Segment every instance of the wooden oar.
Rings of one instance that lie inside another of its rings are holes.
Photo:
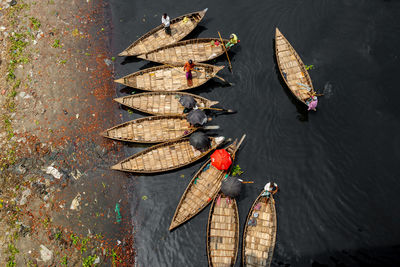
[[[230,71],[232,72],[232,67],[227,51],[224,43],[221,36],[219,30],[218,32],[219,36],[224,50],[228,60],[229,64]]]
[[[200,107],[197,109],[204,109],[213,110],[225,112],[230,113],[236,113],[236,111],[231,109],[214,108],[211,107]]]
[[[220,126],[216,125],[207,125],[209,126],[199,127],[194,127],[196,128],[200,128],[206,130],[216,130],[220,128]],[[187,130],[191,130],[194,128],[182,128],[180,129],[165,129],[168,131],[178,131]]]

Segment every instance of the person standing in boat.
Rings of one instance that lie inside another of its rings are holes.
[[[226,48],[230,48],[235,45],[239,42],[241,41],[237,39],[239,38],[235,35],[237,34],[232,33],[230,36],[230,39],[228,43],[226,44]]]
[[[191,59],[189,59],[189,61],[185,63],[184,68],[185,73],[186,71],[186,77],[188,86],[192,86],[193,85],[192,78],[192,72],[191,72],[194,68],[195,65]]]
[[[165,12],[162,17],[162,24],[164,25],[164,29],[166,34],[171,35],[170,23],[170,19],[168,15]]]

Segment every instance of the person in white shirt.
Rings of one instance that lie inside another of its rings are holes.
[[[273,182],[270,182],[266,184],[264,188],[265,191],[263,195],[267,196],[268,198],[271,194],[274,195],[278,190],[278,186],[277,184]]]
[[[165,12],[162,17],[162,24],[164,24],[164,29],[166,34],[171,35],[170,23],[170,19],[168,15]]]

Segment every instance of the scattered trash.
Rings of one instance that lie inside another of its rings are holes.
[[[78,170],[74,170],[76,171],[72,171],[70,174],[75,180],[79,180],[83,174]]]
[[[46,247],[44,245],[40,245],[40,249],[41,259],[45,262],[50,261],[52,259],[53,255],[52,251],[51,251]]]
[[[95,265],[100,263],[100,257],[97,257],[94,262]]]
[[[27,199],[31,194],[31,190],[28,188],[22,192],[22,195],[20,200],[18,204],[21,205],[25,205],[27,203]]]
[[[111,60],[114,61],[117,59],[114,57],[112,57]]]
[[[67,110],[64,109],[63,111],[66,116],[68,114]]]
[[[79,114],[76,114],[76,119],[80,118],[79,117]]]
[[[106,188],[106,185],[103,181],[102,184],[103,188]]]
[[[181,173],[180,178],[184,178],[185,176],[186,175],[182,174]]]
[[[115,207],[116,217],[116,222],[119,223],[121,222],[122,217],[120,213],[120,204],[118,203],[117,202]]]
[[[79,192],[73,200],[72,200],[70,208],[71,210],[75,210],[79,211],[80,210],[80,206],[81,196]]]
[[[22,164],[21,164],[17,166],[16,171],[20,174],[24,174],[26,171],[26,169],[24,165]]]
[[[53,166],[54,162],[52,165],[47,167],[46,169],[46,173],[49,174],[51,174],[54,178],[59,179],[61,178],[62,174],[55,168]]]
[[[120,245],[122,242],[119,240],[117,240],[117,245]]]
[[[104,59],[105,64],[108,66],[110,66],[112,63],[113,62],[109,59]]]
[[[142,200],[147,200],[149,198],[146,196],[142,196]]]

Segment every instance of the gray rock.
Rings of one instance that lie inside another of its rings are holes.
[[[41,259],[45,262],[47,262],[51,260],[53,256],[52,250],[51,252],[47,247],[43,246],[45,245],[40,245],[40,249]]]
[[[19,174],[24,174],[26,171],[26,169],[24,165],[23,164],[19,164],[16,168],[16,172]]]
[[[31,194],[31,190],[28,188],[22,192],[22,195],[20,200],[18,204],[19,205],[25,205],[27,203],[27,199]]]

